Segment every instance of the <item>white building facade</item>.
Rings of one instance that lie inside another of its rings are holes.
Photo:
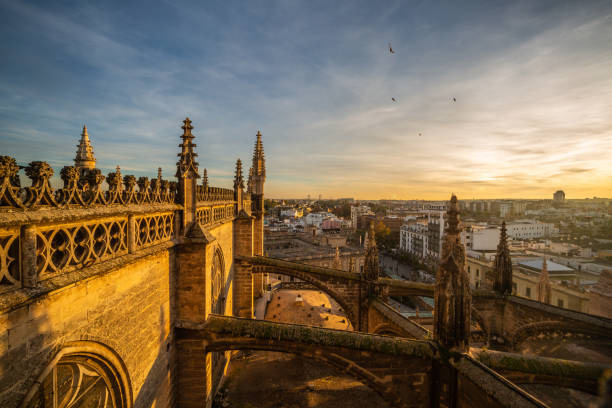
[[[423,259],[427,257],[428,241],[428,228],[427,224],[421,223],[416,223],[412,224],[402,225],[400,228],[400,250]]]
[[[513,222],[507,224],[507,233],[510,238],[517,239],[524,239],[522,240],[531,239],[546,238],[551,237],[557,231],[553,223],[544,223],[534,220],[522,220]]]

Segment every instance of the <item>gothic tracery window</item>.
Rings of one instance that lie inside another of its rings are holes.
[[[225,299],[223,294],[224,280],[224,271],[222,257],[221,253],[217,250],[214,255],[211,270],[211,312],[217,314],[224,314],[225,304]]]
[[[100,360],[88,355],[69,355],[61,358],[50,370],[29,400],[27,406],[29,408],[121,408],[126,406],[125,393],[121,391],[121,387],[113,370]]]

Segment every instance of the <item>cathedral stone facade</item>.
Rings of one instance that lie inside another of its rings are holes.
[[[205,170],[200,174],[191,122],[187,117],[183,124],[175,180],[163,179],[161,168],[153,179],[122,174],[120,168],[105,175],[98,169],[88,132],[84,126],[73,166],[66,166],[60,171],[64,187],[54,191],[49,182],[54,170],[45,162],[31,162],[24,172],[32,181],[31,187],[21,188],[19,168],[12,157],[0,156],[0,251],[1,263],[0,308],[0,407],[82,406],[85,401],[100,407],[169,407],[185,404],[184,398],[205,398],[224,371],[227,360],[223,353],[209,353],[201,384],[182,384],[180,363],[187,353],[179,355],[173,333],[176,326],[203,323],[211,313],[232,315],[238,305],[234,304],[234,293],[241,286],[234,281],[234,255],[261,255],[263,246],[263,196],[265,177],[265,163],[261,133],[257,133],[252,165],[245,191],[240,162],[233,190],[209,186]],[[197,389],[195,393],[181,392],[193,386]],[[263,289],[265,276],[257,284]]]

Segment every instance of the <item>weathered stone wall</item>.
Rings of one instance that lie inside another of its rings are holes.
[[[80,340],[87,340],[103,343],[117,353],[125,364],[130,378],[135,407],[163,407],[172,406],[174,402],[172,369],[175,363],[175,351],[171,335],[173,326],[172,305],[174,250],[162,245],[159,251],[149,251],[148,255],[138,257],[130,256],[125,257],[129,262],[81,280],[30,298],[2,311],[0,318],[0,406],[9,408],[18,406],[34,382],[65,343]]]

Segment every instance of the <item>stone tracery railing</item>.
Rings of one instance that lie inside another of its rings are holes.
[[[43,279],[53,273],[62,272],[87,266],[100,261],[128,253],[128,230],[127,232],[128,216],[116,218],[74,223],[59,226],[55,225],[36,228],[36,266],[39,279]]]
[[[60,175],[63,182],[63,188],[54,191],[50,184],[50,179],[55,172],[48,163],[40,161],[34,161],[25,167],[26,176],[32,180],[31,186],[22,189],[18,173],[20,169],[14,158],[7,156],[0,156],[0,208],[24,209],[44,206],[60,208],[68,206],[89,207],[98,205],[174,203],[177,187],[177,183],[161,179],[161,175],[154,179],[150,180],[146,177],[137,178],[132,175],[122,176],[118,167],[115,172],[111,172],[105,177],[99,169],[91,169],[81,172],[74,166],[66,166],[62,168]],[[106,180],[109,189],[103,190],[102,184]]]
[[[208,205],[199,206],[196,211],[196,220],[203,226],[214,224],[218,222],[230,219],[234,217],[235,207],[233,203],[221,204],[214,204],[212,203]]]
[[[161,179],[161,168],[156,179],[122,175],[119,168],[105,177],[99,169],[79,169],[74,166],[64,166],[60,172],[63,188],[52,189],[50,180],[55,172],[47,162],[34,161],[25,166],[19,166],[14,158],[0,155],[0,293],[23,287],[36,287],[38,282],[167,242],[177,237],[183,207],[178,196],[178,182]],[[206,185],[196,187],[196,220],[205,227],[233,219],[237,209],[233,190]],[[31,182],[30,186],[22,187],[19,173],[22,168]]]
[[[234,201],[234,190],[222,188],[205,186],[203,185],[198,185],[196,189],[196,197],[197,201],[201,202],[220,201]]]

